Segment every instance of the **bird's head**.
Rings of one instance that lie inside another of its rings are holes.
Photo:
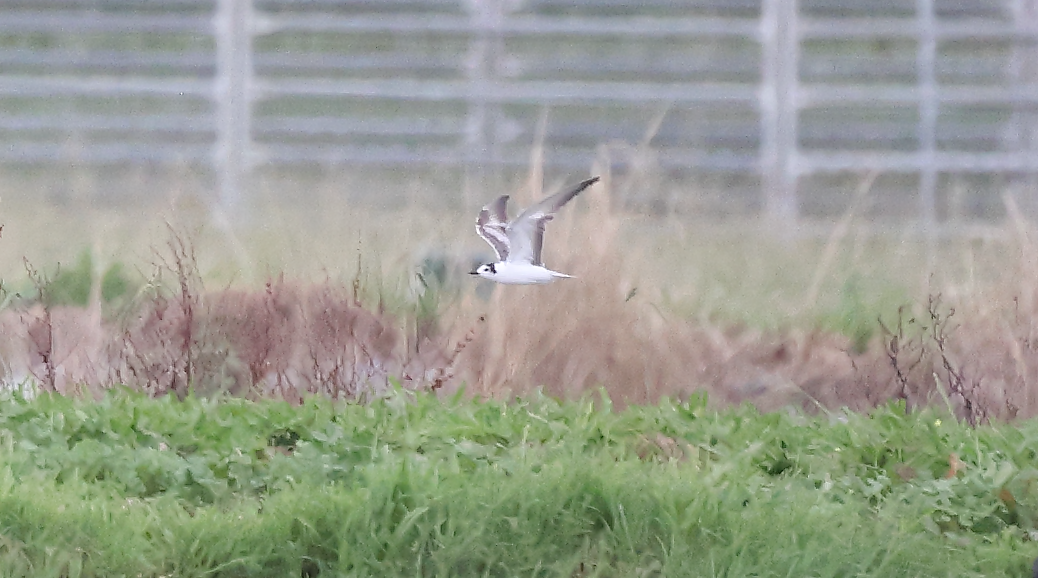
[[[474,270],[470,272],[470,275],[474,275],[490,279],[492,279],[497,273],[494,263],[480,265]]]

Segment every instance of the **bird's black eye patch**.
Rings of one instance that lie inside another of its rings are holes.
[[[492,263],[487,265],[488,268],[491,273],[496,274],[496,272],[495,265]]]

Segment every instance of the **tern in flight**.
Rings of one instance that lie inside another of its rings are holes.
[[[499,259],[495,262],[481,265],[470,273],[502,284],[547,284],[558,278],[571,278],[571,276],[548,269],[542,263],[541,256],[545,226],[558,210],[577,195],[598,181],[600,177],[593,177],[578,184],[574,187],[551,196],[522,211],[514,220],[508,222],[506,208],[509,196],[504,195],[484,207],[479,213],[476,224],[477,233],[493,247]]]

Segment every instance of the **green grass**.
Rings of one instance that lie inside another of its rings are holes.
[[[133,291],[138,280],[131,280],[121,263],[113,263],[103,271],[96,271],[90,251],[84,250],[79,256],[75,265],[63,268],[59,265],[53,271],[41,272],[41,281],[45,282],[45,290],[50,305],[73,305],[84,307],[89,305],[91,286],[95,275],[100,275],[99,297],[103,302],[108,303],[124,298]],[[25,295],[32,295],[37,291],[26,284],[21,292]]]
[[[870,416],[759,415],[747,407],[716,414],[700,400],[615,411],[603,402],[558,403],[544,397],[504,404],[398,393],[363,407],[312,399],[299,408],[273,401],[151,399],[120,391],[97,401],[45,395],[30,401],[8,396],[0,406],[0,574],[47,576],[665,576],[1020,576],[1038,549],[1025,541],[1038,513],[1036,478],[1038,421],[969,429],[930,411],[908,415],[895,405]],[[966,465],[956,476],[945,478],[951,453]]]

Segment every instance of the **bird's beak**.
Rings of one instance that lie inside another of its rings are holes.
[[[478,275],[478,271],[474,270],[469,272],[470,275]]]

